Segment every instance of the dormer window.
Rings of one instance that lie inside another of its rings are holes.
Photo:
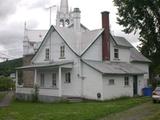
[[[119,59],[119,49],[118,48],[114,48],[114,57],[115,59]]]
[[[60,59],[64,59],[65,57],[65,45],[61,45],[60,48]]]
[[[49,52],[50,54],[49,48],[46,48],[45,53],[45,60],[49,60],[49,54],[50,56]]]

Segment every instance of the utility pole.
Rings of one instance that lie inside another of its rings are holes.
[[[50,13],[50,14],[49,21],[50,19],[49,28],[51,26],[52,14],[52,8],[57,7],[56,5],[53,5],[45,9],[49,9]]]

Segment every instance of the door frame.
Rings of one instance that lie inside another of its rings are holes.
[[[138,94],[138,76],[137,75],[133,75],[133,96],[139,95]]]

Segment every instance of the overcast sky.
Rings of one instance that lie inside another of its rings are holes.
[[[54,5],[59,6],[60,2],[60,0],[0,0],[0,52],[0,56],[7,56],[2,54],[7,54],[8,57],[12,58],[16,58],[22,56],[22,45],[24,30],[24,24],[26,20],[28,30],[29,29],[49,29],[49,12],[48,7]],[[70,9],[72,9],[76,7],[79,7],[81,11],[81,23],[83,24],[90,29],[96,29],[101,28],[101,12],[104,11],[109,11],[110,13],[110,24],[111,30],[114,35],[124,36],[125,37],[135,46],[139,43],[138,40],[138,35],[134,35],[134,34],[127,35],[120,31],[124,29],[116,23],[116,15],[117,11],[116,7],[114,7],[112,0],[68,0],[69,2]],[[56,16],[56,12],[57,8],[52,8],[52,24],[55,25]]]

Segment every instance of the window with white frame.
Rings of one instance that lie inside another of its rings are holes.
[[[117,59],[119,58],[119,49],[118,48],[114,48],[114,58]]]
[[[41,73],[40,76],[40,86],[43,87],[44,87],[45,82],[44,81],[44,76],[45,78],[44,73]]]
[[[60,48],[60,58],[63,59],[65,58],[65,45],[61,45]]]
[[[45,53],[45,60],[49,60],[50,53],[49,48],[46,48]]]
[[[52,85],[55,89],[57,86],[57,79],[56,81],[57,77],[56,79],[56,73],[52,73]]]
[[[125,76],[124,79],[124,84],[125,86],[129,86],[129,76]]]
[[[113,79],[109,79],[109,85],[114,85],[115,84],[115,80]]]
[[[71,73],[69,72],[67,73],[65,73],[65,83],[71,83]]]

